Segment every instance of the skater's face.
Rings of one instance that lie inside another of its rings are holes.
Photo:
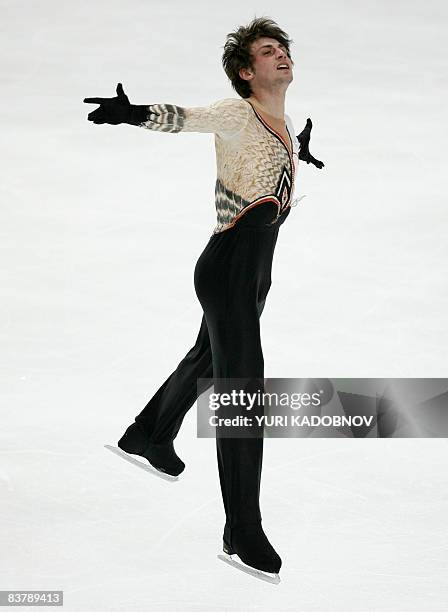
[[[275,39],[264,37],[253,42],[251,46],[251,52],[253,69],[240,69],[240,77],[250,82],[252,90],[255,88],[266,88],[271,90],[279,86],[286,89],[293,79],[293,74],[292,69],[294,64],[287,50],[280,42]]]

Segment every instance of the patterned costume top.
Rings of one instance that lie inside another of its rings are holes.
[[[290,143],[289,149],[282,136],[265,121],[250,102],[242,98],[221,100],[207,107],[193,107],[187,108],[166,104],[156,104],[148,106],[148,119],[139,126],[151,130],[166,132],[197,132],[214,133],[217,165],[217,177],[215,189],[215,203],[217,215],[217,224],[213,230],[214,234],[230,229],[248,209],[269,201],[277,205],[277,217],[291,204],[294,188],[294,179],[297,169],[299,154],[298,144],[291,119],[285,114],[286,127],[289,135]]]

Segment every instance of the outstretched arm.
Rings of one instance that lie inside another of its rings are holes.
[[[132,105],[123,90],[122,84],[120,82],[116,87],[117,96],[113,98],[85,98],[83,102],[88,103],[100,104],[99,108],[89,113],[88,120],[98,124],[106,123],[114,125],[121,123],[127,123],[155,131],[176,133],[181,131],[215,133],[224,137],[233,135],[242,129],[247,123],[249,116],[249,106],[236,99],[228,99],[219,101],[207,107],[196,107],[186,108],[169,104]]]
[[[325,164],[313,157],[309,151],[309,144],[311,131],[312,127],[312,123],[310,118],[308,118],[305,127],[302,131],[297,137],[300,146],[299,149],[299,159],[307,162],[307,164],[311,163],[315,165],[317,168],[321,169]]]
[[[250,109],[249,105],[236,99],[223,99],[207,107],[191,107],[187,108],[168,104],[154,104],[149,106],[149,114],[147,120],[140,126],[151,130],[170,132],[192,132],[215,133],[225,138],[233,135],[245,127],[249,118]]]

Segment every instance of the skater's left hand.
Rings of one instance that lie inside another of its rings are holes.
[[[305,127],[300,134],[296,136],[300,146],[299,151],[299,159],[307,162],[307,164],[311,163],[319,169],[323,168],[325,164],[321,161],[313,157],[309,151],[309,144],[311,131],[312,127],[312,123],[310,118],[308,118]]]

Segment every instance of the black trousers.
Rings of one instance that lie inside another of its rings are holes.
[[[232,228],[211,236],[196,264],[194,275],[195,290],[204,312],[195,344],[135,419],[148,434],[150,443],[161,444],[174,440],[186,414],[198,397],[211,383],[198,390],[197,378],[216,379],[222,387],[224,380],[239,378],[247,380],[251,391],[264,389],[264,362],[260,332],[260,319],[271,284],[272,260],[280,226],[291,211],[289,207],[276,219],[277,207],[274,203],[264,203],[246,212]],[[233,527],[262,521],[259,502],[263,452],[263,437],[231,438],[221,436],[217,428],[216,443],[219,474],[227,527]]]

